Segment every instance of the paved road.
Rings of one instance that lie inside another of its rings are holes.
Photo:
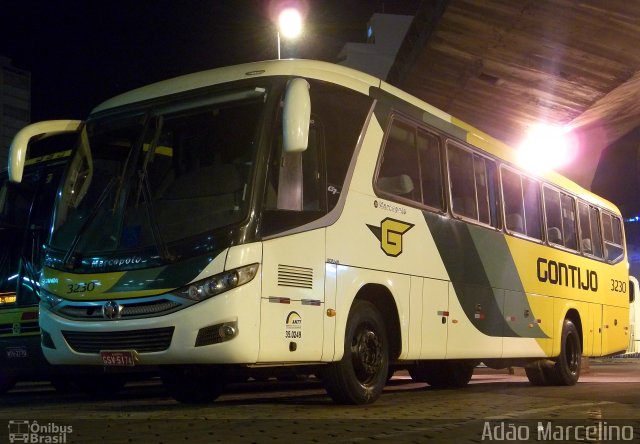
[[[487,369],[477,369],[470,386],[457,390],[435,390],[424,384],[412,382],[406,374],[400,373],[395,376],[377,403],[367,406],[344,406],[333,404],[317,381],[284,383],[274,382],[234,385],[214,403],[202,406],[179,404],[167,396],[157,381],[132,384],[114,398],[106,400],[91,400],[80,394],[59,395],[46,384],[22,384],[0,400],[0,435],[0,442],[10,441],[10,432],[29,433],[40,442],[50,442],[55,437],[68,443],[124,442],[161,443],[190,442],[258,443],[279,441],[293,443],[324,442],[465,442],[504,441],[513,436],[517,441],[584,442],[598,438],[600,442],[617,442],[629,438],[640,443],[640,360],[619,360],[594,361],[575,387],[533,387],[519,371],[512,375]],[[585,431],[600,434],[585,437]]]

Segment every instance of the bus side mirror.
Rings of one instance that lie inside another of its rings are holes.
[[[10,181],[20,183],[22,179],[28,146],[31,141],[41,139],[58,134],[77,132],[82,122],[75,120],[53,120],[34,123],[22,128],[14,137],[9,150],[8,175]]]
[[[294,153],[306,151],[308,145],[309,128],[311,109],[311,104],[309,90],[309,84],[305,79],[299,78],[295,78],[288,83],[284,100],[283,119],[283,147],[285,153]]]
[[[638,288],[638,280],[634,277],[630,277],[629,286],[629,302],[632,303],[635,301],[636,295]]]

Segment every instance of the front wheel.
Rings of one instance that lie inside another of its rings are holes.
[[[330,364],[326,369],[323,380],[328,393],[336,402],[356,405],[372,403],[381,395],[387,381],[389,361],[387,336],[383,319],[379,312],[374,305],[366,301],[355,301],[350,311],[345,334],[344,347],[344,355],[340,361]]]

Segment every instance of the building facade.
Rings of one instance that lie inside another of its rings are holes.
[[[29,72],[13,66],[11,60],[0,55],[0,170],[6,168],[9,147],[14,136],[21,128],[30,123],[31,111],[31,76]]]

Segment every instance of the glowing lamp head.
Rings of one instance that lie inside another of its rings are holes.
[[[575,158],[575,144],[566,128],[544,124],[538,124],[530,128],[526,137],[520,145],[518,149],[518,156],[521,165],[532,172],[539,172],[556,169],[569,163]]]
[[[286,8],[279,14],[278,23],[279,31],[284,37],[289,39],[298,37],[302,31],[302,17],[299,11],[293,8]]]

